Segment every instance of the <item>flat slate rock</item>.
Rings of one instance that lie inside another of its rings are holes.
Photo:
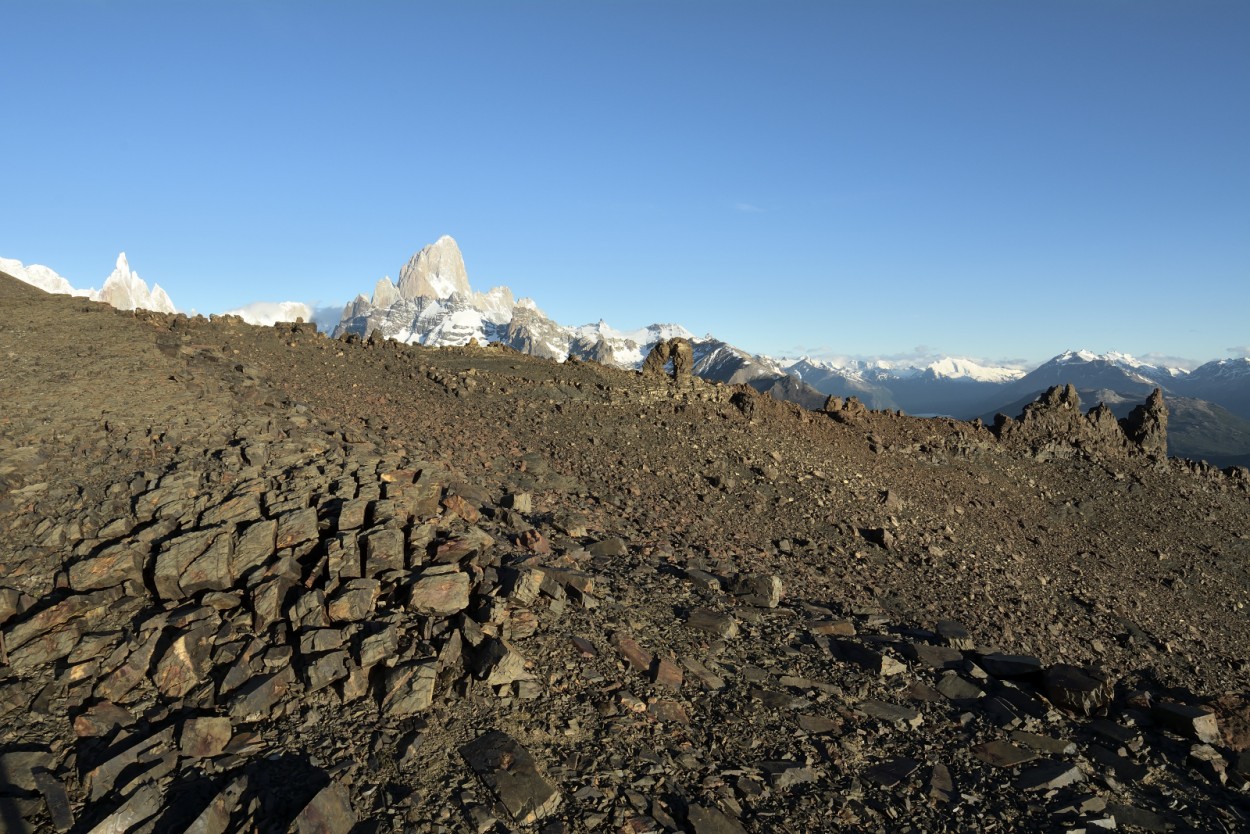
[[[719,810],[693,804],[689,807],[688,820],[695,834],[747,834],[745,827],[737,820],[728,816]]]
[[[892,787],[907,779],[920,765],[918,761],[905,757],[901,757],[871,767],[863,772],[863,776],[868,780],[884,787]]]
[[[1075,764],[1046,760],[1042,762],[1023,771],[1014,784],[1015,789],[1028,791],[1057,789],[1083,781],[1085,776]]]
[[[466,762],[495,794],[517,823],[528,826],[550,814],[560,805],[562,797],[556,788],[542,776],[531,754],[514,739],[505,733],[496,729],[461,747],[459,751]]]
[[[331,783],[316,794],[295,819],[295,828],[298,834],[348,834],[357,823],[357,819],[350,802],[350,796],[346,788],[336,783]]]
[[[972,750],[973,754],[986,763],[999,767],[1008,768],[1029,762],[1037,758],[1036,752],[1018,747],[1010,742],[999,740],[995,740],[974,746]]]

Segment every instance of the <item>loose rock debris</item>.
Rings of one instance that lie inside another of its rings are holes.
[[[560,365],[483,347],[429,351],[388,342],[333,341],[300,324],[255,329],[235,321],[124,313],[0,281],[0,400],[0,828],[6,831],[624,832],[1234,830],[1250,828],[1245,605],[1250,517],[1245,475],[1161,458],[1159,408],[1146,407],[1123,441],[1092,444],[1042,413],[1007,431],[844,408],[808,414],[742,389],[658,380],[584,364]],[[1115,435],[1055,394],[1050,405]]]

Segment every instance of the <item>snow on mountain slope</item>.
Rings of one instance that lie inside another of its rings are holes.
[[[1013,367],[986,365],[970,359],[951,357],[944,357],[922,364],[878,358],[859,359],[847,357],[825,360],[802,357],[798,359],[780,359],[780,363],[790,373],[802,379],[835,374],[849,380],[875,382],[913,378],[923,376],[940,379],[995,383],[1010,381],[1024,376],[1025,371]]]
[[[48,267],[40,264],[34,264],[26,266],[16,259],[0,258],[0,271],[49,293],[57,294],[82,295],[86,293],[74,289],[68,280],[64,278]]]
[[[107,303],[116,308],[124,310],[142,309],[168,313],[176,313],[176,308],[165,290],[158,285],[153,285],[150,289],[137,273],[131,270],[124,251],[118,256],[114,270],[106,279],[101,289],[75,289],[70,282],[46,266],[36,265],[25,267],[18,261],[11,259],[0,259],[0,270],[48,292],[60,294],[69,294]]]

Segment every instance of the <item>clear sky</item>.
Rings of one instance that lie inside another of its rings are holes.
[[[475,289],[506,283],[564,324],[605,320],[621,329],[672,320],[764,354],[896,355],[923,350],[970,357],[1039,361],[1070,347],[1213,360],[1250,347],[1250,2],[1209,0],[746,2],[308,2],[43,2],[0,2],[5,67],[0,73],[0,256],[49,265],[78,286],[99,286],[122,249],[143,278],[163,284],[180,308],[212,313],[258,300],[342,303],[398,269],[414,251],[445,233],[458,238]]]

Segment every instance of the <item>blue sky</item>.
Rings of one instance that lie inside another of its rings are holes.
[[[1250,343],[1250,5],[1240,0],[1024,2],[390,2],[100,2],[0,3],[6,70],[0,76],[1,256],[49,265],[79,286],[99,286],[121,249],[145,279],[161,283],[181,308],[211,313],[257,300],[344,303],[443,233],[458,238],[475,289],[505,283],[565,324],[605,319],[620,329],[673,320],[760,353],[894,355],[916,351],[1039,361],[1070,347],[1212,360]]]

